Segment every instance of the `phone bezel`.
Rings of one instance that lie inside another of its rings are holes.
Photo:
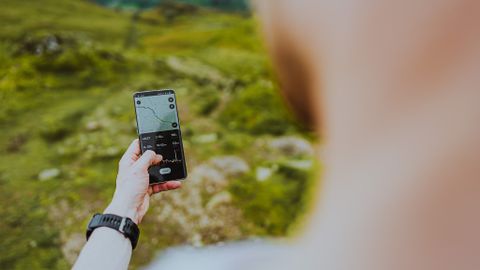
[[[139,97],[150,96],[165,94],[173,94],[175,98],[174,100],[175,104],[175,108],[177,116],[178,122],[178,128],[180,140],[180,145],[181,151],[183,158],[183,172],[184,178],[174,179],[168,180],[151,183],[148,185],[153,185],[167,182],[172,181],[184,181],[187,177],[187,165],[186,158],[184,153],[183,140],[181,129],[181,123],[177,103],[177,97],[175,91],[172,89],[157,89],[159,90],[138,91],[133,94],[133,101],[135,116],[137,134],[139,141],[139,145],[141,153],[143,153],[141,146],[140,135],[138,125],[138,116],[135,102],[135,98]]]

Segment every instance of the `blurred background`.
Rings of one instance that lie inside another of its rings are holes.
[[[262,41],[254,15],[245,0],[192,0],[188,1],[136,0],[1,0],[0,5],[0,170],[0,269],[69,269],[85,241],[85,227],[93,213],[104,211],[113,193],[118,160],[136,134],[132,95],[135,91],[168,88],[176,89],[189,175],[181,190],[163,193],[153,198],[149,211],[141,225],[140,245],[134,252],[131,269],[141,268],[168,247],[183,245],[201,246],[257,237],[283,237],[294,232],[308,204],[308,191],[312,185],[312,176],[318,169],[313,157],[313,136],[299,126],[284,105]]]

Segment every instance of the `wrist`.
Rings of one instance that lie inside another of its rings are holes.
[[[138,218],[137,207],[132,206],[128,203],[127,203],[123,200],[114,197],[111,202],[104,211],[103,213],[106,214],[114,214],[123,217],[127,217],[129,218],[138,225]]]

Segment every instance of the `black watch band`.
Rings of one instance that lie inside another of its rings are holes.
[[[132,245],[132,249],[136,248],[138,241],[140,232],[138,227],[131,219],[127,217],[123,217],[112,214],[100,214],[98,213],[93,216],[88,225],[86,235],[87,241],[92,233],[96,228],[103,227],[107,227],[118,231],[130,240]]]

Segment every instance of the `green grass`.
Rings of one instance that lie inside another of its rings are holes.
[[[0,225],[0,269],[68,269],[70,264],[63,248],[72,235],[82,234],[89,217],[106,206],[113,192],[118,159],[136,134],[131,97],[133,91],[160,88],[176,88],[189,170],[215,156],[234,155],[246,160],[251,169],[246,175],[229,179],[227,190],[232,194],[234,206],[242,211],[241,238],[257,235],[285,235],[306,205],[304,194],[310,185],[311,172],[287,167],[288,156],[271,153],[266,145],[271,139],[286,135],[309,137],[293,121],[283,106],[253,19],[245,16],[201,9],[194,14],[182,15],[169,24],[156,8],[145,12],[132,24],[132,14],[103,8],[89,1],[64,0],[22,1],[2,1],[0,12],[0,137],[0,215],[5,219]],[[133,257],[132,268],[136,269],[147,263],[157,251],[172,245],[191,243],[185,238],[166,234],[158,235],[160,224],[148,217],[142,225],[142,238],[146,239]],[[276,168],[272,178],[264,182],[255,181],[255,169],[258,165]],[[54,167],[60,174],[44,182],[38,179],[40,173]],[[52,36],[58,41],[59,47],[50,48]],[[213,142],[204,142],[205,135],[215,138]],[[211,243],[217,240],[207,238],[204,242]],[[153,203],[152,208],[162,207]]]
[[[0,39],[13,39],[18,38],[30,32],[39,32],[48,33],[55,32],[72,33],[79,36],[87,36],[93,39],[110,43],[117,43],[122,42],[129,22],[129,15],[114,12],[93,4],[87,1],[59,1],[53,0],[31,1],[21,1],[7,0],[2,2],[2,9],[0,9],[0,16],[2,20],[0,27]]]

